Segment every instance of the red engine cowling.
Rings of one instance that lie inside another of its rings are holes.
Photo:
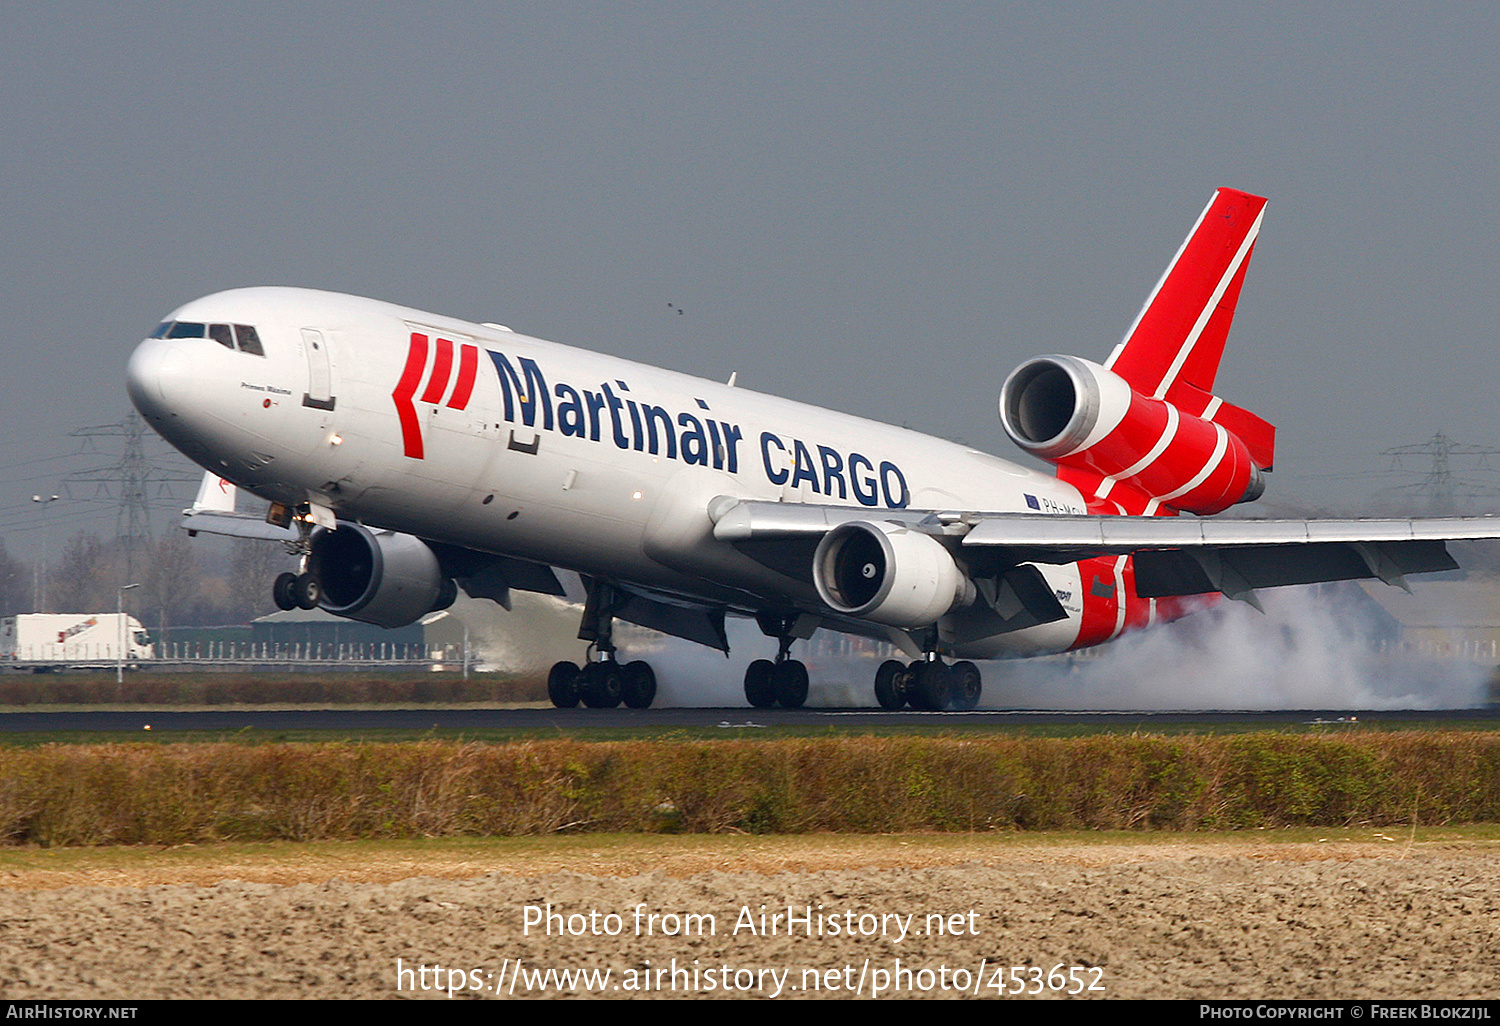
[[[1070,356],[1050,355],[1029,360],[1010,374],[1002,389],[998,408],[1006,431],[1021,448],[1060,467],[1089,472],[1107,479],[1097,496],[1105,500],[1117,485],[1169,509],[1208,515],[1259,497],[1265,485],[1244,441],[1214,421],[1185,412],[1165,400],[1140,395],[1120,376],[1094,362]]]

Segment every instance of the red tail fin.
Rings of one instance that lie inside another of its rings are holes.
[[[1256,465],[1270,470],[1274,455],[1274,427],[1250,412],[1223,402],[1213,395],[1213,385],[1245,274],[1261,226],[1266,199],[1234,190],[1220,188],[1214,196],[1126,334],[1105,364],[1143,395],[1166,400],[1183,411],[1219,423],[1244,441]]]

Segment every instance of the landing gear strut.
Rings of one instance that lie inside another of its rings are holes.
[[[271,521],[283,527],[295,522],[298,529],[297,541],[286,543],[287,551],[300,557],[299,573],[284,572],[277,576],[272,585],[273,600],[278,609],[285,611],[296,609],[310,610],[316,608],[325,596],[321,582],[309,569],[310,538],[312,526],[305,516],[294,517],[290,508],[273,503]]]
[[[622,703],[631,708],[642,709],[650,707],[655,698],[657,687],[655,674],[648,662],[637,660],[621,666],[616,660],[612,637],[614,612],[622,605],[624,597],[607,583],[596,581],[590,585],[579,633],[581,639],[590,641],[590,660],[582,668],[571,662],[559,662],[552,667],[548,679],[548,697],[557,708],[574,708],[580,701],[589,708],[613,708]]]

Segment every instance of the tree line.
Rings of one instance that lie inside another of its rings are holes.
[[[294,567],[295,560],[279,543],[198,539],[191,543],[185,532],[173,527],[149,543],[131,548],[124,539],[105,539],[87,530],[78,532],[45,564],[27,561],[9,551],[0,538],[0,617],[32,612],[94,613],[115,611],[124,584],[140,585],[123,593],[124,608],[152,630],[163,631],[173,627],[245,623],[275,610],[270,584],[277,573]]]

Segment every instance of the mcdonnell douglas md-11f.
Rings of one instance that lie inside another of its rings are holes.
[[[803,705],[810,677],[790,646],[821,628],[889,641],[912,661],[885,660],[873,676],[882,707],[973,708],[981,696],[981,675],[972,660],[1067,652],[1199,609],[1222,596],[1255,602],[1254,589],[1365,577],[1404,587],[1404,575],[1455,568],[1444,541],[1500,537],[1500,519],[1356,520],[1207,519],[1261,494],[1274,455],[1274,427],[1214,394],[1215,375],[1265,209],[1265,199],[1223,188],[1212,198],[1122,341],[1102,364],[1067,355],[1038,356],[1012,371],[999,392],[1003,428],[1023,450],[1056,465],[1053,477],[935,437],[539,339],[363,298],[295,288],[252,288],[216,293],[176,309],[132,355],[127,378],[133,403],[162,436],[210,472],[186,528],[285,540],[301,554],[301,571],[275,580],[275,601],[394,628],[451,604],[458,590],[509,606],[511,588],[558,595],[580,588],[589,661],[553,667],[548,692],[557,706],[649,706],[657,686],[649,663],[617,663],[611,628],[617,618],[728,652],[725,616],[753,616],[776,648],[747,666],[743,689],[752,706]],[[270,502],[268,518],[234,513],[234,487]]]

